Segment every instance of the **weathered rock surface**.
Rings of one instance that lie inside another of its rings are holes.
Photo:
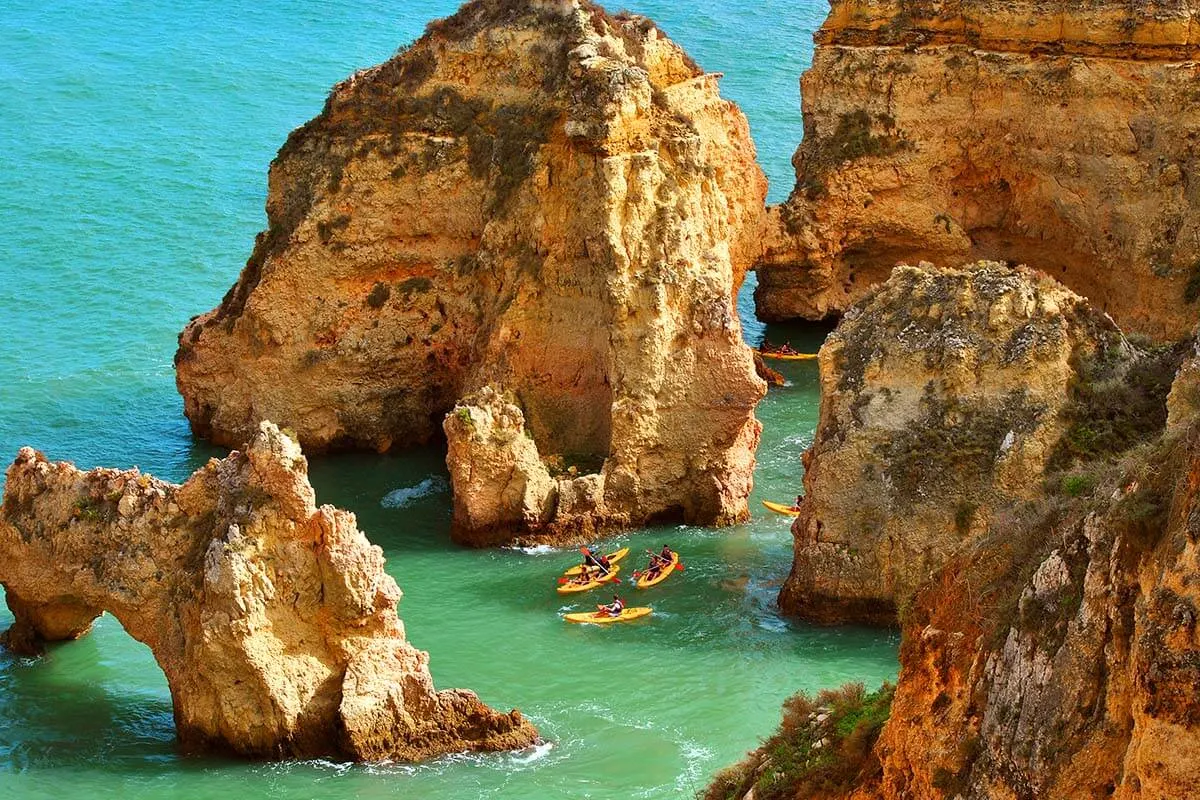
[[[1070,403],[1061,411],[1063,432],[1050,470],[1028,493],[992,494],[992,507],[975,511],[969,536],[924,580],[902,610],[901,672],[888,719],[867,758],[863,738],[838,747],[838,764],[809,744],[821,715],[800,726],[786,722],[775,737],[792,736],[792,751],[808,756],[778,763],[766,748],[721,774],[708,795],[725,797],[724,787],[824,786],[795,797],[864,800],[1087,800],[1103,797],[1137,800],[1193,797],[1200,781],[1200,572],[1200,408],[1181,399],[1196,387],[1196,344],[1129,354],[1125,345],[1105,354],[1101,336],[1079,339]],[[1044,355],[1056,353],[1094,312],[1043,277],[1007,273],[1018,285],[997,296],[994,348],[1002,350],[1017,296],[1039,299],[1029,320],[1061,331],[1037,346]],[[900,270],[875,296],[885,296],[910,283],[914,319],[927,309],[931,287],[960,285],[957,301],[939,301],[949,315],[1003,272],[988,266],[981,275]],[[943,464],[953,439],[932,419],[926,449],[912,455],[940,472],[945,486],[927,482],[921,503],[975,498],[957,463]],[[882,348],[865,371],[912,374],[913,366],[898,357],[890,336],[881,335]],[[894,453],[863,451],[858,471],[895,469]],[[851,313],[823,356],[824,379],[848,328],[859,324]],[[989,384],[1000,366],[971,358],[980,383]],[[873,398],[861,403],[865,421],[876,419],[887,404]],[[1007,456],[1000,454],[990,469],[995,480],[1005,473]],[[846,442],[861,438],[861,421],[847,427]],[[1052,358],[1036,371],[1052,375]],[[1051,298],[1058,301],[1058,313],[1047,314]],[[976,420],[988,418],[986,408],[973,411]],[[753,790],[745,797],[781,795]],[[898,296],[892,314],[904,306]]]
[[[1200,440],[1195,427],[1139,455],[1113,485],[1106,482],[1085,507],[1062,509],[1043,504],[1032,514],[1000,524],[970,552],[952,563],[920,592],[905,626],[901,676],[890,718],[876,752],[883,765],[882,778],[855,796],[886,798],[1180,798],[1193,796],[1200,783],[1200,703],[1194,690],[1200,677],[1200,594],[1195,577],[1200,573]]]
[[[758,249],[766,187],[742,113],[718,95],[717,75],[704,73],[647,19],[610,16],[586,0],[538,0],[528,3],[475,1],[430,30],[402,54],[335,87],[322,114],[292,134],[271,168],[267,229],[244,271],[219,308],[193,321],[180,335],[176,378],[195,432],[222,443],[236,443],[264,417],[296,430],[305,448],[352,446],[382,449],[425,441],[436,434],[455,402],[488,385],[513,395],[539,453],[597,474],[603,463],[607,504],[634,497],[636,507],[619,509],[632,520],[677,515],[678,498],[707,483],[689,521],[719,523],[743,518],[758,427],[752,409],[765,390],[743,341],[732,299]]]
[[[1040,495],[1047,466],[1065,467],[1073,457],[1119,451],[1160,432],[1166,420],[1165,399],[1180,356],[1172,349],[1144,353],[1128,343],[1108,317],[1043,273],[985,262],[960,271],[902,266],[847,314],[820,352],[821,408],[814,444],[805,455],[805,500],[794,526],[795,563],[779,599],[784,610],[816,620],[890,623],[901,605],[966,542],[982,533],[996,509]]]
[[[797,185],[787,204],[773,211],[775,232],[759,271],[758,308],[762,319],[823,318],[841,313],[888,276],[895,263],[925,260],[948,267],[985,259],[1037,265],[1114,317],[1125,329],[1176,340],[1189,334],[1200,311],[1200,108],[1195,89],[1200,61],[1200,6],[1193,0],[1152,3],[1102,2],[1066,5],[1039,0],[932,2],[833,0],[831,14],[817,35],[813,65],[802,80],[805,137],[796,155]]]
[[[8,471],[0,522],[0,580],[16,622],[4,638],[10,648],[34,652],[41,642],[81,637],[104,610],[113,614],[131,636],[149,646],[168,680],[179,741],[186,749],[216,749],[262,758],[333,756],[361,760],[416,760],[456,751],[513,749],[531,745],[537,734],[519,712],[497,714],[466,690],[435,691],[425,655],[407,642],[395,608],[402,593],[384,569],[384,555],[357,530],[354,516],[331,506],[317,507],[299,445],[265,422],[245,450],[210,462],[179,487],[133,471],[99,469],[83,472],[24,448]]]

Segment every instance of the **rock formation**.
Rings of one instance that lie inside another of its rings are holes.
[[[842,313],[898,264],[927,260],[949,268],[982,259],[1037,265],[1114,317],[1124,328],[1167,340],[1188,336],[1200,310],[1200,108],[1195,87],[1200,68],[1200,6],[1193,0],[1152,3],[1099,2],[1067,5],[1036,0],[1002,3],[833,0],[831,13],[818,34],[812,69],[802,79],[804,138],[795,158],[798,182],[788,203],[773,211],[776,232],[759,269],[758,308],[761,319],[822,318]]]
[[[884,771],[877,785],[859,796],[889,798],[1179,798],[1193,796],[1200,783],[1200,704],[1194,691],[1200,676],[1200,595],[1195,578],[1200,572],[1200,437],[1194,424],[1141,451],[1103,479],[1094,495],[1063,509],[1060,501],[1044,501],[995,525],[989,537],[951,564],[921,591],[905,624],[900,684],[877,750]]]
[[[357,74],[335,88],[321,115],[291,134],[271,169],[267,229],[240,278],[217,309],[192,321],[181,334],[176,377],[193,430],[220,443],[236,443],[264,417],[293,428],[306,448],[403,446],[432,438],[457,401],[489,385],[515,399],[539,455],[603,477],[601,489],[612,514],[637,522],[660,515],[718,524],[744,517],[758,427],[752,409],[765,390],[743,341],[732,299],[758,249],[766,187],[742,113],[718,95],[717,75],[704,73],[646,18],[609,15],[586,0],[536,0],[526,3],[475,0],[384,65]]]
[[[820,352],[821,408],[815,440],[804,459],[806,497],[794,526],[796,562],[780,597],[784,610],[820,621],[857,620],[885,624],[895,619],[896,609],[967,541],[983,533],[997,508],[1040,495],[1048,465],[1059,469],[1075,457],[1120,451],[1159,432],[1166,421],[1165,399],[1181,355],[1176,347],[1143,352],[1128,342],[1108,317],[1053,280],[1032,270],[984,262],[964,270],[900,267],[847,314]]]
[[[426,654],[409,645],[395,608],[402,593],[384,569],[384,555],[357,530],[354,515],[329,506],[317,507],[300,446],[265,422],[245,450],[208,463],[179,487],[133,471],[99,469],[83,472],[24,448],[9,469],[0,519],[0,580],[16,622],[4,637],[9,647],[30,652],[42,642],[78,638],[105,611],[113,614],[131,636],[149,646],[169,682],[179,742],[189,750],[219,749],[250,757],[279,758],[329,756],[359,760],[417,760],[457,751],[513,749],[531,745],[537,734],[518,711],[498,715],[465,690],[434,691]]]
[[[893,507],[883,525],[894,532],[902,521],[917,529],[907,537],[870,537],[854,547],[878,547],[883,556],[861,555],[889,564],[930,525],[934,544],[942,535],[929,511],[939,504],[948,515],[957,496],[970,504],[970,532],[931,569],[902,607],[901,672],[882,732],[827,724],[836,707],[796,716],[804,702],[789,701],[781,730],[747,761],[719,774],[708,797],[781,797],[778,786],[821,787],[785,796],[863,800],[1089,800],[1103,796],[1130,800],[1192,797],[1200,781],[1200,582],[1200,405],[1195,404],[1197,343],[1142,352],[1117,338],[1082,301],[1043,277],[989,266],[977,271],[940,273],[903,268],[848,315],[822,356],[822,383],[835,402],[823,404],[819,437],[842,441],[808,456],[815,473],[829,456],[865,500],[891,486],[866,482],[871,475],[894,474],[907,460],[929,474],[918,486],[916,512]],[[997,447],[989,413],[1020,421],[1000,393],[986,404],[928,421],[929,435],[893,437],[924,448],[912,453],[866,447],[872,426],[905,406],[919,405],[912,379],[889,381],[886,375],[915,376],[920,365],[898,352],[940,329],[941,340],[972,344],[929,348],[945,375],[970,374],[985,388],[1003,376],[1023,383],[1042,404],[1053,403],[1065,347],[1074,344],[1070,399],[1058,412],[1062,434],[1042,475],[1033,473],[1042,458],[1025,440],[1052,426],[1048,409],[1007,447]],[[882,329],[863,371],[838,368],[872,311],[877,325],[900,316],[905,289],[913,294],[905,344],[895,345],[896,329]],[[1023,449],[1032,488],[1017,493],[1002,486],[1002,476],[1013,476],[1012,452]],[[1006,354],[1019,337],[1036,345],[1012,366],[979,356],[981,343]],[[859,416],[845,412],[848,388],[838,388],[835,377],[848,374],[873,391],[858,402]],[[989,434],[965,450],[957,433],[968,423]],[[953,288],[936,303],[948,322],[930,327],[930,298],[940,289]],[[819,477],[806,502],[820,507],[828,479]],[[989,484],[988,505],[975,506],[974,488]],[[1011,337],[1020,326],[1039,336]],[[876,710],[847,719],[879,718]],[[990,302],[966,300],[991,293]]]

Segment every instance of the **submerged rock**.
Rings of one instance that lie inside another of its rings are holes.
[[[820,352],[821,408],[814,444],[804,457],[806,497],[794,526],[795,563],[779,599],[785,611],[817,620],[890,623],[901,605],[966,542],[982,534],[997,508],[1042,494],[1046,469],[1067,467],[1075,457],[1115,453],[1159,434],[1166,422],[1166,397],[1181,354],[1173,349],[1142,351],[1130,344],[1111,321],[1082,298],[1041,273],[984,262],[962,271],[903,266],[848,313]]]
[[[540,455],[598,474],[603,466],[606,503],[634,523],[659,515],[714,525],[745,518],[758,426],[752,410],[765,391],[742,338],[733,298],[758,248],[766,187],[743,114],[718,94],[717,83],[645,17],[609,15],[587,0],[544,0],[513,4],[475,0],[384,65],[358,73],[335,88],[320,116],[292,133],[270,170],[269,223],[238,282],[218,308],[190,323],[180,336],[176,378],[195,432],[230,445],[267,416],[296,430],[305,448],[406,446],[433,438],[457,401],[489,385],[510,394]]]
[[[244,451],[208,463],[180,487],[131,470],[96,469],[84,472],[24,447],[9,470],[0,517],[0,580],[15,621],[3,640],[12,649],[29,653],[43,642],[78,638],[107,610],[133,638],[149,646],[171,689],[178,740],[188,750],[216,749],[257,758],[337,757],[358,760],[418,760],[458,751],[515,749],[534,743],[537,733],[518,711],[499,715],[466,690],[435,691],[425,654],[408,643],[395,608],[402,593],[384,569],[384,554],[357,529],[354,515],[329,506],[317,507],[299,446],[270,423],[263,423]]]
[[[1065,4],[1044,2],[878,3],[837,0],[819,32],[812,67],[803,77],[804,137],[796,155],[797,185],[788,202],[773,212],[776,234],[758,274],[757,304],[760,317],[770,319],[833,317],[852,306],[897,264],[926,260],[948,268],[983,259],[1038,265],[1130,330],[1169,340],[1187,336],[1200,312],[1200,177],[1197,173],[1200,113],[1194,90],[1200,58],[1200,10],[1194,2]]]

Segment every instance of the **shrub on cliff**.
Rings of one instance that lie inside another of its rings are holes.
[[[837,795],[880,772],[880,765],[873,753],[875,743],[890,713],[895,686],[886,683],[878,690],[868,694],[860,682],[834,690],[823,690],[814,698],[801,692],[784,702],[783,720],[777,731],[743,761],[718,773],[708,788],[698,796],[704,800],[728,800],[742,797],[753,788],[755,800],[779,800]]]

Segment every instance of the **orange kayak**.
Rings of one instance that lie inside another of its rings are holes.
[[[584,582],[577,580],[572,580],[565,584],[558,586],[557,591],[560,594],[571,594],[589,591],[600,587],[617,579],[617,575],[620,570],[620,566],[613,566],[608,575]]]
[[[639,589],[644,589],[652,587],[664,581],[675,572],[679,561],[679,554],[673,551],[671,562],[663,568],[652,574],[644,573],[638,579],[635,585]]]

